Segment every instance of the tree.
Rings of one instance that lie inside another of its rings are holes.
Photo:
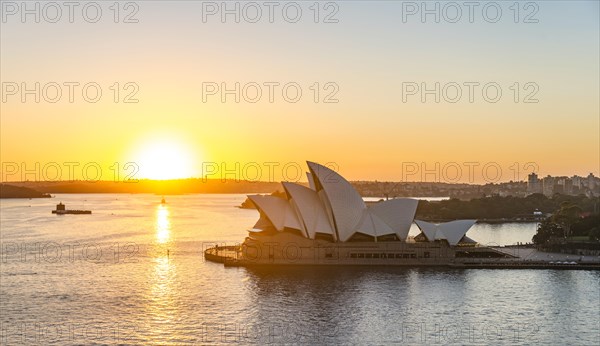
[[[552,220],[552,217],[550,217],[541,222],[538,226],[537,233],[533,236],[532,241],[536,244],[543,244],[547,242],[552,238],[558,238],[564,236],[564,231],[562,227],[558,224]]]
[[[563,229],[565,239],[571,235],[571,228],[573,224],[580,220],[581,208],[574,204],[566,201],[561,203],[561,207],[552,217],[552,221],[557,224]]]

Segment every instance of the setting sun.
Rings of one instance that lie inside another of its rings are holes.
[[[186,178],[194,176],[194,155],[182,144],[175,141],[162,140],[155,141],[142,145],[134,157],[134,161],[137,165],[139,169],[137,176],[143,178],[159,180]]]

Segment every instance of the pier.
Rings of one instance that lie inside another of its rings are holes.
[[[209,261],[218,263],[222,263],[226,266],[238,266],[242,264],[240,260],[241,256],[241,246],[215,246],[205,250],[204,255],[205,259]]]
[[[515,257],[511,258],[461,258],[443,262],[439,261],[416,260],[387,262],[381,259],[339,258],[332,261],[316,261],[312,263],[301,262],[279,263],[267,263],[244,259],[241,246],[215,246],[204,250],[205,259],[212,262],[221,263],[228,267],[264,265],[282,266],[289,265],[319,265],[350,266],[354,265],[361,266],[387,266],[410,267],[445,267],[461,269],[551,269],[574,270],[600,270],[600,256],[579,256],[556,253],[547,253],[524,247],[514,248],[494,247],[495,250],[504,252]]]

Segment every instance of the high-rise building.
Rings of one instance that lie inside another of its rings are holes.
[[[536,173],[532,172],[532,173],[528,175],[528,179],[527,190],[528,193],[538,193],[542,191],[541,186],[539,178],[538,180],[538,176]]]
[[[587,178],[588,182],[587,183],[588,187],[590,190],[594,190],[595,186],[595,180],[596,180],[593,174],[594,173],[590,173]]]
[[[551,196],[555,193],[554,192],[555,179],[549,175],[548,176],[542,179],[542,193],[547,196]]]

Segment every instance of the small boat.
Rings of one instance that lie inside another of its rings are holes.
[[[166,201],[164,197],[163,197],[161,201],[161,205],[162,203],[163,205],[166,204]]]

